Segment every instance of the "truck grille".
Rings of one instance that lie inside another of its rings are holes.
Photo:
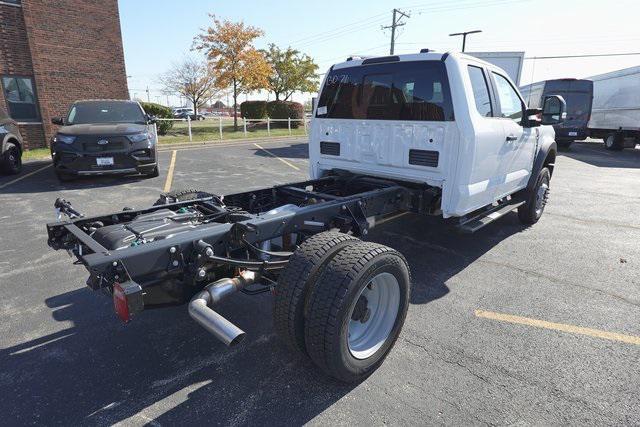
[[[409,164],[414,165],[424,166],[431,167],[437,167],[439,160],[439,152],[437,151],[410,149],[409,152]]]
[[[92,137],[85,137],[81,138],[82,146],[85,152],[107,152],[116,151],[124,149],[125,144],[128,140],[124,137],[106,137],[102,138]],[[98,140],[105,140],[109,142],[106,144],[98,144]]]
[[[333,142],[321,141],[320,146],[320,148],[321,154],[337,156],[340,156],[340,144],[335,142]]]

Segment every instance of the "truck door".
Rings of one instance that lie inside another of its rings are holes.
[[[529,179],[535,154],[538,134],[538,129],[523,126],[524,120],[525,104],[516,89],[506,77],[499,73],[491,72],[492,80],[498,103],[498,115],[501,119],[504,133],[503,142],[504,146],[500,160],[500,174],[502,181],[496,187],[497,191],[496,198],[501,198],[525,187]]]

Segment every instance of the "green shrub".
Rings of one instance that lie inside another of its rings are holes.
[[[246,101],[240,104],[240,108],[242,117],[248,119],[267,119],[267,101]]]
[[[172,109],[156,103],[142,102],[140,103],[144,110],[146,114],[160,118],[173,118]],[[157,123],[158,135],[165,135],[173,126],[174,121],[160,120]]]
[[[303,123],[300,121],[293,121],[293,119],[304,119],[304,108],[302,104],[296,102],[286,101],[272,101],[267,104],[267,110],[268,116],[272,119],[286,119],[291,118],[291,128],[298,128]],[[282,127],[286,128],[288,126],[287,122],[275,122],[273,127]]]

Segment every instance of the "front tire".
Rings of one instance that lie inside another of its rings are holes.
[[[549,192],[551,175],[548,168],[544,167],[540,171],[537,178],[535,186],[526,194],[526,203],[518,208],[518,215],[521,222],[527,225],[531,225],[537,222],[541,217],[547,202]]]
[[[144,175],[149,178],[154,178],[159,176],[159,169],[157,165],[152,169],[153,170],[144,174]]]
[[[305,328],[305,338],[307,353],[318,367],[328,375],[345,382],[358,382],[366,378],[380,366],[390,351],[399,335],[405,320],[409,303],[410,287],[410,275],[407,263],[402,255],[389,247],[372,243],[361,243],[346,247],[332,259],[310,295],[308,319]]]
[[[15,144],[10,141],[7,145],[7,149],[2,155],[0,159],[0,170],[4,173],[10,175],[14,175],[20,173],[22,166],[21,152],[19,147]]]

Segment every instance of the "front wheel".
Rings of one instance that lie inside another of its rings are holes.
[[[4,173],[11,175],[17,174],[21,171],[22,167],[21,152],[18,146],[13,143],[8,143],[7,149],[0,159],[0,170]]]
[[[518,215],[520,220],[523,224],[530,225],[536,223],[541,217],[546,205],[548,198],[550,186],[550,180],[551,176],[548,168],[544,167],[540,171],[537,178],[535,186],[526,193],[526,203],[518,208]]]
[[[157,165],[149,172],[146,172],[144,175],[149,178],[154,178],[159,176],[159,169]]]
[[[331,260],[310,295],[308,317],[305,324],[305,342],[308,354],[316,365],[328,375],[345,382],[357,382],[366,378],[380,366],[390,351],[399,335],[405,320],[409,303],[410,287],[410,275],[407,263],[402,255],[389,247],[372,243],[360,243],[347,246]]]

